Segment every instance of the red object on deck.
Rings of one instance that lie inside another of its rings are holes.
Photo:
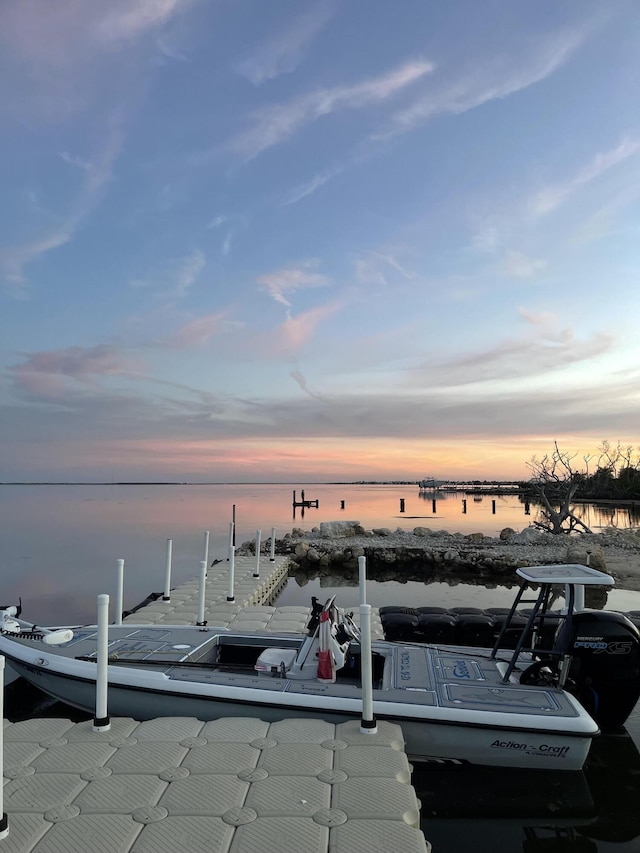
[[[319,681],[334,682],[336,677],[333,656],[330,647],[330,616],[328,611],[323,611],[320,615],[318,664],[317,677]]]

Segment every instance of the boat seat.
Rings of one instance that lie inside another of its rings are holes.
[[[297,652],[295,649],[280,648],[267,648],[258,657],[254,667],[258,673],[271,676],[275,676],[288,672],[291,668],[296,658]]]

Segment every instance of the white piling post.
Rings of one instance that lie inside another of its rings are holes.
[[[235,527],[234,522],[230,522],[229,529],[229,534],[228,547],[229,549],[233,546],[234,542],[234,529]]]
[[[115,624],[120,625],[122,624],[123,603],[124,583],[124,559],[117,559],[117,572],[116,595],[116,605]]]
[[[0,780],[3,780],[4,770],[4,734],[3,730],[4,710],[4,681],[5,657],[0,655]],[[3,809],[4,802],[3,795],[3,785],[0,783],[0,839],[5,838],[9,834],[8,820],[7,816]]]
[[[235,556],[235,547],[232,545],[229,546],[229,574],[228,581],[227,602],[235,602],[234,587]]]
[[[108,662],[108,635],[109,613],[109,595],[103,594],[97,596],[98,613],[97,624],[97,657],[96,680],[96,711],[92,727],[94,732],[108,731],[111,727],[110,719],[108,715],[107,693],[108,689],[108,676],[107,672]]]
[[[203,558],[205,562],[208,568],[209,562],[209,547],[210,533],[208,530],[204,532],[204,553]]]
[[[205,608],[205,594],[206,578],[207,574],[206,569],[207,565],[204,560],[200,562],[199,588],[198,619],[196,625],[201,626],[207,625],[204,618]]]
[[[361,555],[358,559],[359,577],[359,592],[360,594],[359,605],[366,604],[367,600],[366,593],[366,557]]]
[[[272,526],[271,531],[271,545],[270,558],[270,562],[275,562],[275,552],[276,532],[276,528]]]
[[[165,582],[164,592],[162,600],[168,602],[170,601],[171,580],[172,564],[172,539],[167,539],[166,552]]]
[[[359,569],[360,601],[359,611],[360,615],[361,678],[362,686],[362,714],[360,732],[367,734],[374,734],[378,731],[373,709],[373,678],[371,628],[371,606],[366,603],[366,558],[363,556],[358,559]]]
[[[362,715],[360,731],[366,734],[375,734],[377,730],[377,725],[373,711],[373,684],[372,661],[371,632],[371,604],[361,604],[359,608],[360,616],[361,673],[362,685]]]
[[[261,530],[256,530],[255,549],[255,566],[253,574],[254,579],[260,577],[260,561],[261,553],[260,555],[261,543]]]

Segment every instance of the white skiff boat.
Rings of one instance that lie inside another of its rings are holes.
[[[510,613],[526,601],[534,604],[515,648],[502,647],[508,618],[492,649],[376,640],[372,642],[373,708],[376,717],[400,724],[408,753],[414,759],[445,760],[512,767],[578,770],[584,765],[592,739],[602,727],[622,726],[640,695],[640,632],[623,614],[582,609],[585,585],[613,585],[612,577],[585,566],[570,564],[517,569],[522,582]],[[323,607],[315,602],[306,634],[236,631],[212,626],[108,625],[108,713],[142,720],[162,716],[191,716],[204,720],[241,715],[273,720],[304,716],[342,722],[362,715],[361,652],[358,629],[350,616],[339,612],[332,599]],[[14,606],[0,610],[0,652],[21,676],[55,698],[91,713],[96,709],[97,626],[42,628],[23,621]],[[541,646],[552,591],[564,586],[566,605],[550,648]]]

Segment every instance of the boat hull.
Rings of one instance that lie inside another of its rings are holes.
[[[399,709],[398,704],[374,700],[375,719],[389,721],[400,725],[405,739],[405,750],[412,760],[439,761],[529,769],[581,770],[591,745],[591,734],[496,726],[420,718],[411,715],[410,709]],[[108,713],[113,716],[128,716],[138,720],[187,715],[204,721],[230,716],[257,717],[269,722],[290,718],[321,718],[334,723],[361,718],[361,705],[358,701],[338,702],[343,707],[337,709],[319,704],[304,706],[298,702],[295,694],[279,693],[273,697],[265,695],[265,701],[256,701],[255,694],[247,699],[239,690],[234,698],[217,694],[211,685],[205,696],[194,694],[186,682],[182,693],[174,684],[165,690],[136,683],[118,683],[118,678],[126,679],[136,674],[116,669],[108,690]],[[95,712],[96,688],[95,679],[57,672],[50,665],[40,666],[10,658],[13,667],[26,680],[54,698],[91,714]]]

